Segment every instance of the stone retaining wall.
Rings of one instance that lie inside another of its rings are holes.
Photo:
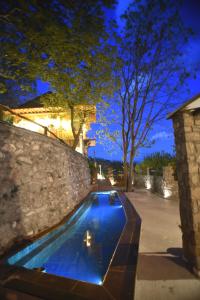
[[[2,253],[16,241],[36,234],[52,226],[61,221],[90,190],[90,173],[87,161],[83,156],[57,140],[33,132],[0,122],[0,238],[0,253]]]

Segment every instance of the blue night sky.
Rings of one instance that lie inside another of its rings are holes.
[[[188,43],[183,50],[184,55],[183,58],[184,62],[188,68],[192,71],[196,68],[198,68],[198,70],[196,78],[192,77],[186,81],[187,89],[185,85],[179,95],[180,103],[188,100],[196,94],[200,92],[200,22],[200,0],[185,0],[183,9],[181,13],[184,21],[186,25],[191,27],[195,34],[193,37],[191,37]],[[157,124],[156,123],[151,133],[150,139],[154,139],[155,141],[154,145],[150,148],[141,149],[136,160],[139,161],[147,154],[157,151],[164,151],[172,153],[173,151],[174,140],[173,133],[172,121],[164,119]],[[122,160],[122,154],[120,150],[117,146],[112,147],[112,152],[109,146],[108,147],[109,142],[102,145],[97,136],[96,147],[91,147],[88,154],[92,157],[96,157],[108,159],[113,160]],[[123,21],[120,19],[120,15],[124,12],[131,0],[119,0],[115,12],[115,17],[120,27],[124,26],[123,25]],[[37,88],[38,94],[42,94],[50,89],[49,85],[38,80],[37,84]],[[98,120],[97,118],[97,123],[92,125],[88,136],[95,137],[96,131],[99,129]],[[175,110],[173,106],[172,111]]]

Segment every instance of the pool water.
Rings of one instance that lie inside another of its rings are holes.
[[[36,241],[9,258],[8,263],[12,265],[22,266],[29,269],[35,269],[39,268],[47,273],[82,281],[101,285],[118,242],[120,236],[126,221],[124,210],[121,204],[120,198],[116,192],[102,192],[98,193],[91,193],[89,197],[66,223]]]

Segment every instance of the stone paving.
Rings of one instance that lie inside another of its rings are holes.
[[[151,193],[145,190],[137,190],[134,192],[126,194],[133,204],[142,219],[142,226],[140,240],[139,257],[137,271],[137,275],[135,293],[135,300],[200,300],[200,279],[197,279],[192,273],[188,265],[182,258],[182,247],[179,211],[179,203],[175,200],[167,200]]]

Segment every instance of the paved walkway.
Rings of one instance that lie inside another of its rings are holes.
[[[198,279],[191,273],[189,268],[182,258],[180,220],[178,202],[171,200],[166,200],[151,193],[145,190],[138,190],[132,193],[127,193],[128,197],[131,201],[142,219],[142,224],[140,241],[139,256],[137,271],[136,287],[135,292],[135,300],[200,300],[200,280]]]

